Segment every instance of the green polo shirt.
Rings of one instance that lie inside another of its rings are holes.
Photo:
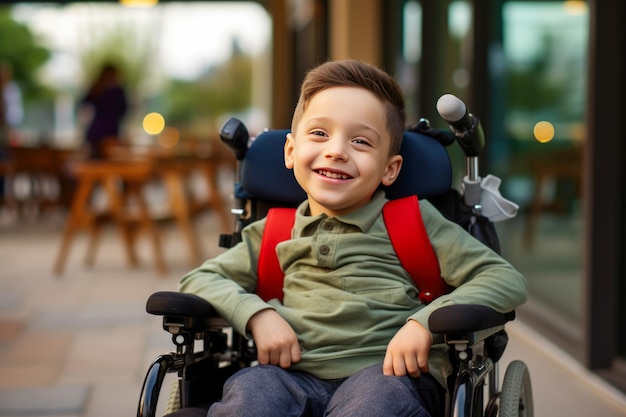
[[[325,380],[350,376],[365,367],[382,361],[389,341],[408,319],[415,319],[428,328],[428,317],[433,310],[443,305],[465,303],[486,305],[502,312],[511,311],[526,300],[527,281],[506,261],[472,237],[456,224],[448,221],[427,201],[420,202],[423,221],[440,265],[442,276],[455,290],[425,306],[417,298],[418,293],[411,278],[402,267],[391,244],[381,213],[386,200],[383,192],[377,192],[366,206],[352,213],[331,218],[324,215],[313,217],[308,214],[308,202],[302,203],[298,209],[291,239],[277,245],[278,259],[285,274],[283,303],[273,299],[266,303],[255,295],[257,262],[265,220],[256,221],[243,230],[241,243],[205,263],[182,278],[179,290],[205,297],[241,334],[246,334],[246,326],[252,315],[264,309],[273,308],[292,326],[298,336],[303,358],[292,369],[307,371]],[[442,383],[451,370],[445,345],[434,344],[429,360],[430,373]]]

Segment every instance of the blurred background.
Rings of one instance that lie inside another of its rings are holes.
[[[483,1],[377,0],[139,1],[13,1],[0,4],[0,59],[3,87],[0,178],[0,293],[0,356],[36,310],[32,305],[16,314],[16,302],[31,287],[14,283],[26,273],[54,283],[55,274],[67,282],[83,281],[88,274],[137,273],[124,265],[123,245],[128,263],[133,266],[134,241],[157,268],[141,265],[147,289],[175,288],[176,280],[195,263],[219,250],[213,237],[229,228],[234,159],[216,138],[220,126],[230,115],[242,118],[253,136],[264,128],[288,128],[302,78],[309,68],[328,59],[355,58],[371,62],[394,74],[405,92],[410,124],[426,116],[434,127],[448,128],[436,111],[436,101],[443,93],[455,93],[481,121],[488,141],[481,160],[481,174],[493,173],[502,179],[501,193],[521,206],[517,218],[497,224],[504,256],[526,275],[530,284],[531,300],[518,311],[518,317],[586,369],[621,392],[626,392],[626,291],[624,280],[625,239],[623,190],[625,154],[621,127],[624,116],[624,6],[622,2],[497,0]],[[124,99],[114,131],[104,136],[105,152],[89,136],[99,109],[87,100],[101,69],[113,64]],[[88,270],[68,254],[88,248],[102,246],[100,259]],[[19,258],[25,256],[12,242],[34,245],[45,240],[37,265]],[[464,169],[464,157],[456,147],[449,148],[458,184]],[[143,226],[151,240],[141,242],[119,222]],[[98,234],[117,225],[130,239]],[[131,184],[115,193],[106,185],[121,178]],[[146,198],[128,192],[144,189]],[[91,240],[78,236],[84,230]]]
[[[266,125],[268,93],[263,91],[259,70],[270,51],[271,26],[268,12],[259,4],[244,2],[231,4],[201,2],[164,4],[157,7],[125,7],[115,3],[77,2],[65,5],[50,3],[20,3],[2,8],[2,59],[13,67],[13,79],[22,91],[23,114],[15,140],[24,145],[46,144],[58,147],[77,147],[82,145],[86,120],[80,113],[81,100],[103,65],[113,63],[118,66],[128,95],[130,111],[124,121],[121,134],[132,143],[152,140],[143,136],[142,119],[147,114],[155,111],[167,118],[167,125],[184,132],[185,139],[191,135],[204,139],[216,132],[225,114],[241,113],[248,120],[255,115],[260,126]]]

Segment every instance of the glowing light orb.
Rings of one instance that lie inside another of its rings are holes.
[[[541,121],[536,123],[533,130],[534,135],[536,140],[541,143],[546,143],[551,141],[554,137],[555,131],[554,126],[549,122],[545,121]]]
[[[153,112],[146,115],[143,120],[143,127],[146,133],[153,135],[157,135],[163,131],[165,127],[165,121],[164,117],[160,114],[155,112]]]

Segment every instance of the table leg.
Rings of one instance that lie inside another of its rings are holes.
[[[102,225],[100,221],[95,220],[91,228],[90,227],[89,240],[87,250],[85,258],[85,265],[88,267],[92,267],[95,262],[95,257],[102,229]]]
[[[180,174],[173,171],[167,171],[162,174],[169,198],[170,202],[170,207],[172,214],[180,229],[189,247],[190,262],[192,266],[197,266],[202,260],[201,250],[192,226],[189,201],[185,190],[184,177]]]
[[[124,244],[127,260],[131,267],[135,267],[139,264],[135,249],[134,240],[134,231],[132,230],[132,226],[129,222],[130,219],[125,218],[124,211],[124,201],[122,196],[121,184],[118,177],[108,176],[105,181],[105,188],[110,210],[121,237]]]
[[[88,215],[84,211],[92,192],[94,185],[94,179],[90,177],[81,180],[79,184],[72,202],[71,211],[66,223],[59,252],[53,267],[53,272],[57,275],[62,274],[70,245],[75,233],[88,219]]]
[[[212,163],[204,163],[201,168],[204,174],[207,183],[209,194],[209,200],[208,202],[210,206],[219,216],[223,233],[230,233],[232,230],[233,219],[222,198],[219,187],[218,180],[218,170],[216,164]]]
[[[128,195],[132,196],[136,200],[139,207],[139,225],[141,229],[145,230],[151,239],[151,242],[153,250],[157,272],[163,274],[167,272],[167,268],[163,256],[160,236],[156,228],[153,220],[150,214],[148,205],[141,188],[141,184],[133,182],[126,183]]]

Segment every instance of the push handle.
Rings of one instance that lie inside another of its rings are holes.
[[[437,109],[441,117],[448,122],[460,145],[464,152],[466,157],[478,157],[485,144],[485,139],[482,127],[479,119],[468,111],[464,102],[452,94],[445,94],[439,98],[437,105]]]
[[[244,158],[248,148],[249,135],[248,131],[243,122],[236,118],[229,118],[222,126],[219,133],[220,138],[234,153],[237,160],[241,162]]]

